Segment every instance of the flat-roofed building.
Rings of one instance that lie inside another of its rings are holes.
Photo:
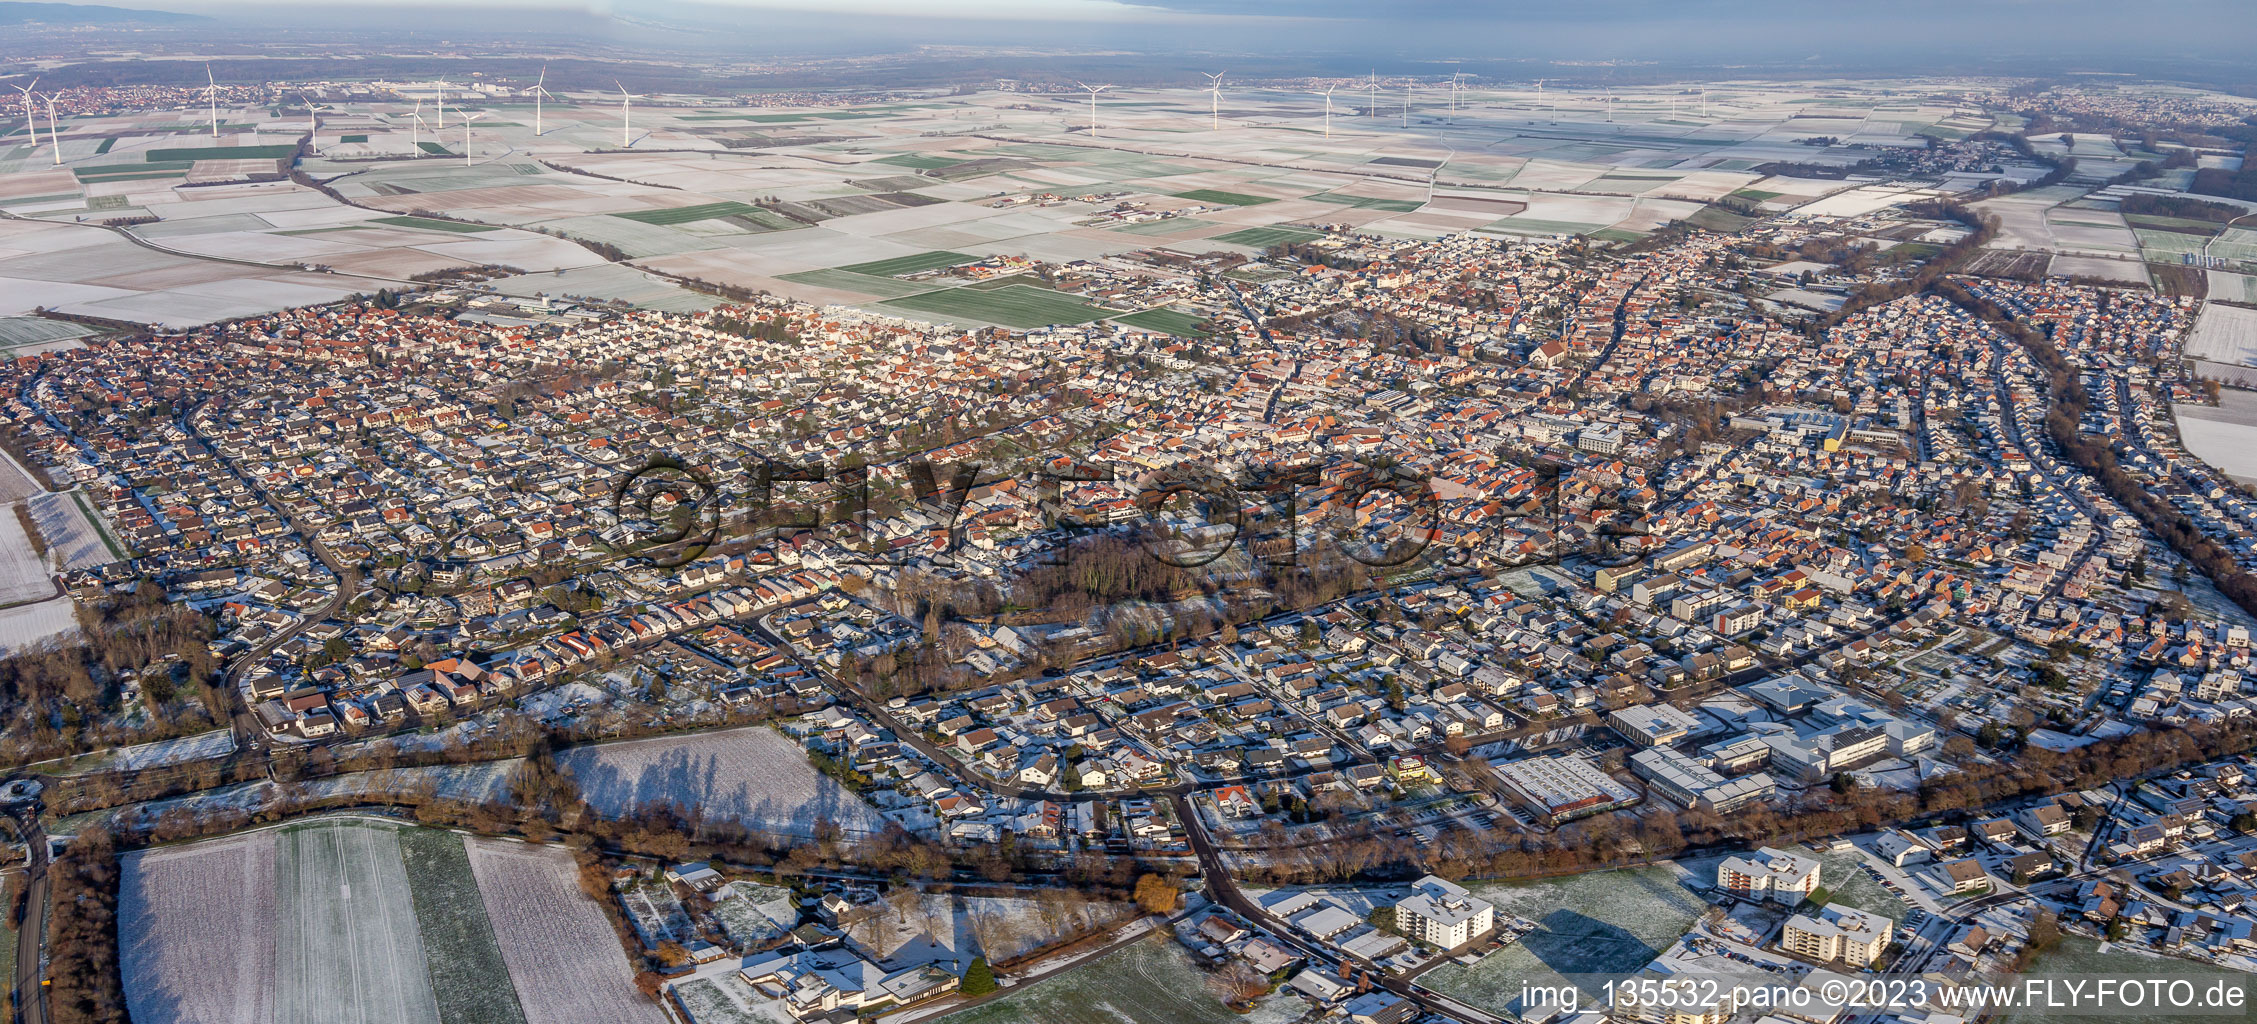
[[[1494,763],[1493,768],[1500,780],[1527,806],[1553,824],[1634,804],[1640,799],[1639,794],[1583,758],[1571,755],[1536,757]]]
[[[1759,848],[1752,857],[1729,857],[1718,865],[1718,888],[1745,899],[1766,899],[1792,906],[1800,901],[1820,886],[1821,864],[1813,858],[1770,847]]]
[[[1412,884],[1412,894],[1395,904],[1395,924],[1404,934],[1443,949],[1453,949],[1488,933],[1494,926],[1495,914],[1493,905],[1474,896],[1465,888],[1430,874]]]
[[[1662,747],[1635,752],[1630,759],[1633,771],[1655,791],[1683,806],[1728,813],[1769,797],[1776,792],[1776,785],[1769,775],[1761,772],[1735,778],[1727,778],[1674,749]]]
[[[1638,745],[1648,747],[1665,746],[1679,741],[1704,728],[1704,722],[1697,716],[1665,703],[1621,707],[1608,716],[1609,725],[1625,738]]]
[[[1796,914],[1786,922],[1780,942],[1781,949],[1798,956],[1822,962],[1840,960],[1852,966],[1862,967],[1873,963],[1886,948],[1892,925],[1890,920],[1879,915],[1846,907],[1826,906],[1816,915]]]

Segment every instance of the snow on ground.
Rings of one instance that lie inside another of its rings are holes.
[[[1499,918],[1522,917],[1540,926],[1513,945],[1470,966],[1446,963],[1421,976],[1425,986],[1491,1011],[1503,1011],[1519,993],[1522,983],[1563,985],[1566,974],[1619,973],[1635,971],[1671,946],[1709,906],[1690,886],[1713,884],[1717,856],[1632,869],[1592,872],[1562,878],[1515,884],[1471,883],[1467,888],[1496,905]]]
[[[673,988],[678,1003],[685,1008],[694,1024],[792,1024],[793,1019],[781,1001],[763,996],[738,974],[731,972],[679,984]]]
[[[88,509],[81,504],[82,498],[74,493],[56,492],[35,495],[27,500],[27,506],[48,547],[50,561],[59,553],[66,569],[83,568],[116,560],[97,524],[90,520]]]
[[[938,1019],[949,1024],[1258,1024],[1282,1024],[1302,1016],[1308,1005],[1292,994],[1272,995],[1245,1016],[1231,1011],[1206,988],[1205,975],[1180,946],[1161,933],[1034,984],[1016,989],[1001,997]]]
[[[576,864],[564,851],[497,840],[471,839],[466,842],[472,868],[528,1024],[579,1024],[586,1021],[659,1023],[662,1012],[636,989],[631,968],[602,910],[578,889]]]
[[[282,829],[276,837],[275,1021],[279,1024],[336,1024],[340,1021],[439,1024],[438,1010],[425,962],[425,952],[395,828],[343,819]]]
[[[270,831],[128,854],[122,857],[118,925],[121,970],[131,1019],[142,1024],[271,1024],[274,1020],[276,836]]]
[[[714,911],[731,941],[741,948],[748,948],[788,932],[798,922],[799,912],[789,889],[739,881],[730,883],[714,894]]]
[[[813,836],[819,820],[829,819],[850,835],[883,831],[888,823],[875,809],[840,784],[816,771],[795,742],[763,726],[579,747],[560,753],[556,761],[576,780],[587,803],[606,816],[625,816],[639,807],[672,803],[695,808],[708,819],[741,821],[757,829],[795,836]]]
[[[77,633],[78,627],[72,602],[64,597],[0,610],[0,656],[17,653],[39,643]]]
[[[2257,365],[2257,311],[2214,302],[2203,305],[2194,330],[2186,344],[2186,354],[2193,358],[2244,365]]]
[[[191,736],[151,742],[117,749],[99,763],[98,768],[106,771],[146,769],[221,757],[233,752],[236,746],[232,729],[222,728]]]
[[[54,585],[45,565],[35,551],[19,517],[13,514],[0,515],[0,605],[56,597]]]

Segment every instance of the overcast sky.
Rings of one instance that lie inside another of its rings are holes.
[[[1162,52],[1294,52],[1438,59],[1640,60],[1695,64],[1796,61],[1838,64],[1965,55],[2048,56],[2079,65],[2177,58],[2257,63],[2257,3],[2252,0],[1514,0],[924,0],[713,0],[695,4],[656,0],[468,0],[477,7],[553,7],[646,27],[721,24],[756,35],[768,31],[776,48],[883,49],[907,43],[1094,46]],[[232,0],[106,0],[111,4],[224,14],[252,6]],[[372,6],[365,0],[290,0],[273,8],[299,17]],[[388,10],[413,3],[460,9],[466,0],[386,0]]]

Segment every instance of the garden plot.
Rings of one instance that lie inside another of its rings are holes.
[[[986,1003],[940,1018],[950,1024],[1260,1024],[1283,1024],[1301,1016],[1306,1004],[1289,993],[1268,997],[1250,1014],[1241,1015],[1227,1008],[1207,990],[1202,972],[1179,946],[1161,933]]]
[[[128,854],[121,859],[118,922],[121,970],[130,1017],[141,1024],[270,1024],[276,1019],[273,982],[276,963],[276,835],[261,833]]]
[[[682,943],[697,938],[697,928],[669,882],[645,880],[620,888],[618,897],[634,929],[646,948],[654,950],[669,942]]]
[[[880,832],[887,828],[886,820],[858,796],[815,770],[795,743],[770,729],[751,727],[704,733],[577,747],[557,755],[558,764],[575,779],[588,805],[609,816],[625,816],[640,807],[671,805],[694,807],[708,820],[737,820],[753,828],[785,835],[812,837],[820,821],[829,820],[850,835]]]
[[[1596,872],[1518,885],[1475,884],[1468,887],[1477,895],[1496,904],[1499,917],[1517,916],[1536,922],[1540,926],[1513,945],[1472,965],[1444,964],[1421,977],[1426,986],[1488,1010],[1504,1010],[1519,993],[1523,981],[1537,985],[1566,983],[1562,975],[1633,972],[1675,943],[1708,907],[1688,886],[1711,884],[1718,856],[1635,869]]]
[[[560,850],[492,840],[468,840],[468,857],[528,1024],[580,1024],[584,1022],[659,1024],[665,1019],[659,1009],[636,990],[631,967],[601,909],[579,891],[574,861]]]
[[[747,949],[788,933],[798,923],[799,911],[789,890],[739,881],[728,884],[714,895],[714,913],[721,923],[730,941],[741,949]]]
[[[672,990],[677,1000],[689,1015],[693,1024],[795,1024],[781,1000],[764,997],[737,973],[731,972],[676,985]]]

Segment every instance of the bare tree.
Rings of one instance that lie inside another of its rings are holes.
[[[1269,979],[1249,963],[1240,959],[1234,959],[1208,977],[1207,984],[1211,992],[1226,1004],[1242,1005],[1266,995],[1270,990]]]

